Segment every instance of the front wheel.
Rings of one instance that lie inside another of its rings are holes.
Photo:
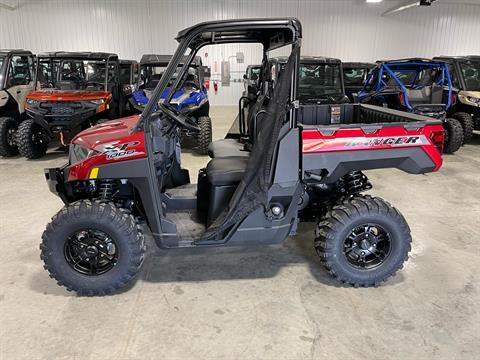
[[[398,210],[380,198],[365,196],[357,196],[344,200],[335,206],[319,221],[316,231],[315,248],[321,260],[329,273],[341,282],[358,287],[376,286],[395,274],[397,270],[401,269],[408,258],[408,254],[411,248],[411,236],[409,227],[404,218]]]
[[[17,130],[18,123],[15,119],[7,117],[2,117],[4,118],[0,118],[0,156],[6,157],[10,157],[14,156],[18,154],[18,148],[15,139],[15,134]]]
[[[19,151],[21,155],[28,159],[37,159],[45,156],[48,146],[50,140],[46,130],[36,123],[31,119],[23,121],[19,126],[16,135],[16,142],[18,146]]]
[[[60,285],[81,295],[94,296],[100,296],[112,294],[123,288],[134,280],[140,271],[145,256],[145,243],[142,231],[132,215],[110,203],[82,200],[67,206],[54,216],[42,235],[41,252],[41,258],[44,262],[44,267],[56,281]]]
[[[198,126],[201,128],[197,136],[197,142],[198,150],[200,154],[204,155],[208,154],[208,149],[209,145],[212,141],[212,126],[210,117],[207,116],[203,116],[198,118]]]

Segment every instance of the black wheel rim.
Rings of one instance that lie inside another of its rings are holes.
[[[16,128],[14,127],[10,127],[12,128],[7,129],[6,137],[7,143],[10,147],[15,147],[16,145],[15,138]]]
[[[48,137],[45,131],[41,128],[36,128],[32,133],[31,139],[33,144],[41,146],[43,146],[48,143]]]
[[[390,233],[381,226],[377,224],[368,223],[360,225],[351,230],[344,242],[344,248],[343,253],[349,264],[354,267],[360,269],[372,269],[382,265],[387,260],[390,255],[392,246],[392,241]]]
[[[82,274],[92,276],[104,274],[109,271],[117,264],[118,258],[118,248],[114,240],[103,231],[91,229],[79,230],[68,237],[65,243],[64,253],[67,263],[76,271]]]

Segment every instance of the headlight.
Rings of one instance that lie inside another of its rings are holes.
[[[97,154],[96,150],[88,149],[74,143],[70,145],[69,150],[69,156],[70,164],[72,164],[83,161]]]
[[[29,106],[38,106],[40,103],[40,101],[32,99],[27,99],[26,101]]]
[[[467,97],[467,100],[473,103],[480,104],[480,98],[472,97]]]
[[[94,100],[89,100],[90,103],[98,105],[102,104],[106,101],[103,99],[96,99]]]

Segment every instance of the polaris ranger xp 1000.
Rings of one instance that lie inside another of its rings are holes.
[[[411,244],[410,229],[399,211],[382,199],[361,194],[372,187],[362,170],[392,167],[411,173],[425,173],[438,170],[442,163],[443,129],[439,120],[368,105],[357,105],[361,115],[341,123],[329,124],[301,125],[297,123],[297,82],[300,63],[301,23],[293,18],[272,18],[204,22],[181,31],[176,38],[179,44],[142,114],[97,125],[80,133],[71,143],[69,162],[62,167],[46,169],[45,174],[50,189],[64,201],[65,207],[54,216],[42,236],[41,257],[48,272],[61,285],[80,294],[94,296],[114,293],[133,281],[138,274],[146,255],[144,236],[140,224],[144,220],[158,247],[169,248],[275,244],[296,233],[299,221],[317,221],[312,243],[325,267],[337,280],[356,286],[377,286],[401,268],[409,253]],[[257,118],[252,150],[248,157],[215,157],[199,172],[197,184],[190,184],[188,170],[180,167],[179,142],[183,131],[200,132],[200,124],[181,112],[172,101],[198,51],[204,46],[239,42],[263,44],[265,69],[268,51],[290,45],[290,55],[282,75],[271,93],[266,77],[248,114]]]
[[[108,118],[113,119],[124,115],[126,102],[123,86],[120,81],[119,62],[117,55],[108,53],[72,52],[56,52],[37,55],[36,78],[36,88],[27,96],[26,107],[26,112],[30,119],[23,121],[19,127],[16,136],[16,143],[22,156],[31,159],[43,157],[51,140],[56,139],[65,145],[79,132]]]

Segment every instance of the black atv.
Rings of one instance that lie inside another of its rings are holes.
[[[480,56],[469,56],[457,57],[441,56],[433,59],[445,62],[448,64],[449,71],[451,76],[454,99],[448,113],[449,117],[457,119],[462,125],[464,136],[464,143],[468,143],[472,139],[474,129],[480,130]]]

